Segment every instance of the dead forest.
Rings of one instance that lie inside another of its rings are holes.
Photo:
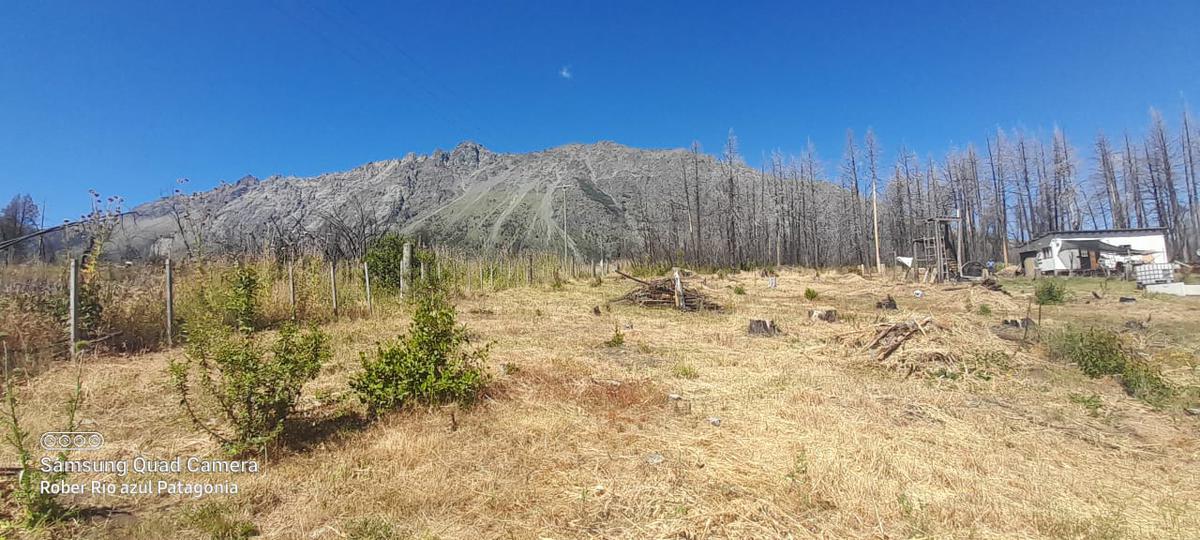
[[[811,144],[797,157],[774,152],[755,173],[746,171],[732,130],[720,155],[721,178],[703,178],[702,152],[696,144],[680,162],[677,176],[663,180],[671,195],[664,211],[642,210],[647,223],[638,231],[645,254],[654,259],[677,259],[733,266],[749,264],[801,265],[811,267],[893,264],[895,255],[911,255],[912,239],[920,237],[924,219],[962,212],[965,260],[1011,262],[1014,248],[1048,231],[1142,227],[1167,227],[1173,259],[1192,261],[1200,244],[1197,165],[1200,160],[1199,136],[1194,119],[1185,112],[1173,129],[1159,112],[1152,110],[1145,135],[1099,133],[1088,143],[1072,142],[1065,131],[1056,127],[1050,134],[1000,129],[987,135],[983,144],[969,144],[936,158],[902,146],[889,163],[879,137],[869,129],[861,138],[849,130],[838,166],[830,167]]]

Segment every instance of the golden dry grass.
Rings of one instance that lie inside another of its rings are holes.
[[[514,289],[460,300],[459,315],[479,340],[494,342],[490,363],[496,380],[482,404],[468,410],[452,407],[404,411],[366,426],[349,414],[344,381],[358,369],[358,353],[405,330],[408,318],[398,310],[324,327],[334,336],[335,359],[307,389],[288,443],[269,453],[263,474],[237,477],[242,494],[197,500],[165,497],[79,500],[89,506],[113,506],[129,513],[46,532],[51,537],[126,538],[205,537],[187,515],[193,508],[219,499],[228,515],[253,522],[266,538],[364,538],[367,523],[402,538],[1200,538],[1200,421],[1178,412],[1156,411],[1124,394],[1114,381],[1085,379],[1073,367],[1044,361],[1040,349],[1000,339],[990,330],[1000,319],[1025,316],[1028,299],[972,288],[886,283],[849,275],[783,272],[774,291],[752,274],[697,278],[695,283],[729,308],[723,313],[681,313],[614,304],[596,317],[591,310],[631,288],[629,282],[608,279],[598,288],[579,280],[561,289]],[[170,352],[133,357],[88,359],[84,373],[86,426],[106,434],[106,457],[214,454],[214,444],[183,421],[163,372]],[[1141,338],[1184,346],[1175,326],[1197,333],[1196,302],[1146,298],[1118,316],[1081,301],[1042,313],[1046,324],[1149,315],[1171,330]],[[862,348],[880,323],[929,316],[938,322],[881,365]],[[35,434],[49,427],[52,403],[70,390],[71,370],[59,368],[26,384],[27,422]],[[990,353],[1004,353],[1007,367],[992,366],[990,376],[934,376],[974,364]],[[786,333],[773,339],[747,336],[748,318],[773,318]],[[810,307],[835,307],[844,318],[837,325],[808,320]],[[1098,394],[1102,404],[1097,417],[1070,399],[1076,393]],[[878,311],[873,304],[890,292],[901,310]],[[616,325],[626,334],[623,346],[606,347]],[[821,293],[814,302],[803,299],[807,286]],[[1178,362],[1195,372],[1195,354]]]

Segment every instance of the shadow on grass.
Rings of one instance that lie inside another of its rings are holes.
[[[326,414],[312,413],[290,418],[286,421],[284,432],[278,441],[280,448],[289,452],[304,453],[319,445],[339,442],[348,436],[358,432],[370,424],[369,420],[361,414],[349,411],[342,410]]]

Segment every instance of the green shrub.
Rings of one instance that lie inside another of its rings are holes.
[[[1036,302],[1040,305],[1056,305],[1065,303],[1067,293],[1067,289],[1065,284],[1056,280],[1048,279],[1039,280],[1035,288],[1035,296]]]
[[[1160,370],[1127,350],[1119,335],[1109,331],[1090,329],[1086,331],[1068,330],[1057,333],[1050,341],[1050,351],[1053,358],[1074,362],[1087,375],[1094,378],[1109,375],[1116,375],[1126,393],[1156,407],[1163,407],[1173,400],[1177,393],[1176,389],[1162,377]]]
[[[1052,358],[1063,360],[1074,363],[1087,375],[1094,378],[1122,373],[1127,360],[1127,353],[1118,335],[1112,332],[1094,329],[1079,331],[1068,329],[1055,334],[1048,342]]]
[[[612,337],[608,340],[603,343],[607,347],[616,347],[620,346],[624,344],[624,335],[621,330],[619,325],[614,325],[614,333]]]
[[[815,290],[811,288],[806,288],[805,293],[804,291],[804,296],[807,300],[812,301],[816,300],[819,297],[819,293]]]
[[[228,275],[229,289],[224,298],[224,306],[235,328],[244,333],[253,332],[256,328],[258,313],[258,301],[262,283],[255,269],[249,266],[238,264]]]
[[[1121,385],[1128,394],[1156,407],[1162,407],[1168,404],[1175,396],[1175,390],[1162,376],[1159,370],[1144,360],[1135,358],[1128,361],[1120,376]]]
[[[487,356],[487,348],[470,350],[467,330],[456,323],[455,307],[447,301],[444,291],[426,290],[415,296],[416,308],[407,334],[392,342],[380,344],[373,355],[362,354],[363,371],[351,379],[350,385],[372,415],[412,403],[433,404],[445,402],[471,402],[489,379],[483,365]]]
[[[181,404],[192,421],[216,440],[230,453],[237,454],[260,449],[280,434],[300,395],[303,385],[318,376],[321,365],[331,357],[327,336],[314,327],[301,334],[292,324],[284,325],[273,345],[267,349],[258,343],[255,335],[233,331],[227,327],[209,322],[187,324],[188,341],[184,359],[172,361],[168,369]],[[203,420],[211,416],[223,417],[223,425],[213,426]]]
[[[988,316],[992,314],[992,310],[989,305],[985,304],[981,304],[977,309],[977,313],[982,316]]]
[[[392,290],[399,290],[404,278],[410,274],[415,261],[409,260],[410,268],[405,268],[403,264],[403,246],[411,240],[395,234],[387,234],[373,242],[367,251],[365,257],[372,280],[372,285],[377,285],[382,288]]]
[[[745,295],[746,291],[744,286],[739,284],[739,285],[734,286],[733,291],[735,295]]]
[[[677,363],[672,368],[671,372],[675,377],[687,379],[696,379],[700,376],[698,370],[692,365],[684,363]]]

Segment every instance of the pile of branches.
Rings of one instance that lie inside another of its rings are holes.
[[[923,327],[933,322],[931,316],[920,320],[905,321],[892,324],[882,324],[880,329],[872,340],[864,349],[875,349],[879,351],[876,357],[877,362],[885,360],[918,332],[925,332]]]
[[[630,291],[618,299],[618,301],[630,302],[641,306],[660,307],[676,307],[676,295],[674,278],[670,277],[650,280],[643,280],[618,271],[621,276],[639,283],[640,286]],[[700,292],[689,288],[684,284],[682,288],[682,295],[683,305],[680,309],[687,311],[708,310],[720,310],[721,306]]]
[[[1002,286],[993,278],[989,277],[979,282],[978,285],[988,290],[1002,293],[1008,296],[1013,296],[1008,291],[1004,290]]]

